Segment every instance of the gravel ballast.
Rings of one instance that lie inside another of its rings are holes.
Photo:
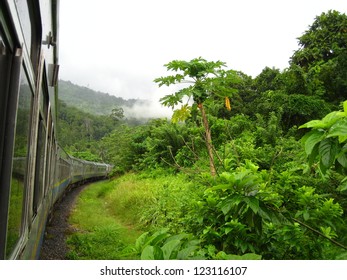
[[[68,252],[68,248],[66,242],[66,235],[74,230],[68,223],[68,219],[71,211],[79,194],[87,185],[83,185],[81,186],[75,187],[68,191],[62,199],[56,203],[53,210],[52,219],[48,222],[41,250],[40,256],[40,260],[65,260]]]

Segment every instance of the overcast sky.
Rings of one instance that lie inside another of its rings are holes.
[[[278,68],[282,70],[288,66],[288,62],[294,50],[298,49],[297,37],[301,36],[313,22],[315,17],[332,8],[342,13],[347,13],[347,0],[317,0],[313,1],[299,0],[132,0],[60,0],[60,79],[69,80],[74,83],[124,98],[158,99],[171,89],[159,89],[153,81],[154,78],[168,74],[163,65],[174,59],[188,60],[201,56],[208,60],[220,60],[227,63],[228,69],[239,70],[255,78],[266,66]]]

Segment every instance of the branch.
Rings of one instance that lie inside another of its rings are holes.
[[[215,147],[211,142],[211,146],[213,150],[213,151],[217,158],[219,162],[223,167],[224,165],[223,161],[215,148]]]
[[[347,250],[347,247],[344,245],[326,236],[317,230],[304,223],[301,221],[294,218],[291,219],[296,222],[310,230],[320,236],[323,237],[331,242],[336,245],[346,250]]]
[[[184,141],[185,147],[186,147],[190,150],[195,157],[195,160],[199,160],[200,159],[199,155],[195,152],[194,148],[194,144],[193,139],[191,139],[192,141],[192,147],[190,147],[190,146],[185,140],[183,136],[181,136],[183,143]]]
[[[176,165],[173,165],[169,163],[163,158],[162,159],[163,161],[172,166],[175,166],[178,170],[182,170],[183,169],[177,162],[172,152],[172,150],[170,146],[168,146],[169,151],[172,158],[175,164]]]
[[[182,172],[189,175],[191,174],[195,174],[196,175],[201,174],[202,170],[198,169],[197,171],[193,171],[193,170],[189,168],[185,168],[177,164],[178,163],[173,164],[167,161],[163,158],[161,156],[161,160],[167,164],[168,165],[175,168],[176,169],[177,169]]]

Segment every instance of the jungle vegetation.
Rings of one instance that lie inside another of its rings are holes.
[[[146,232],[137,240],[136,247],[140,259],[200,258],[213,259],[243,258],[284,259],[347,259],[347,101],[347,16],[336,11],[329,11],[316,17],[312,25],[298,38],[299,46],[290,58],[290,66],[283,70],[267,67],[255,78],[234,69],[228,69],[226,64],[220,61],[208,61],[200,56],[189,61],[175,60],[167,63],[168,76],[158,77],[155,81],[160,87],[185,82],[188,86],[161,99],[162,104],[173,108],[173,119],[153,119],[142,125],[133,125],[112,116],[94,117],[75,111],[60,110],[62,142],[74,153],[89,152],[86,156],[114,164],[114,175],[133,174],[139,180],[155,180],[161,183],[141,197],[149,203],[141,205],[141,211],[136,212],[136,221]],[[103,195],[112,191],[110,185]],[[82,123],[83,131],[78,129]]]

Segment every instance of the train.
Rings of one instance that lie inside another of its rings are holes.
[[[87,161],[70,156],[59,145],[59,136],[57,132],[57,113],[59,61],[59,0],[0,0],[0,7],[0,259],[6,260],[19,259],[38,259],[40,255],[40,250],[44,237],[46,225],[54,205],[62,196],[65,191],[72,186],[93,179],[106,178],[110,173],[113,167],[108,164]]]

